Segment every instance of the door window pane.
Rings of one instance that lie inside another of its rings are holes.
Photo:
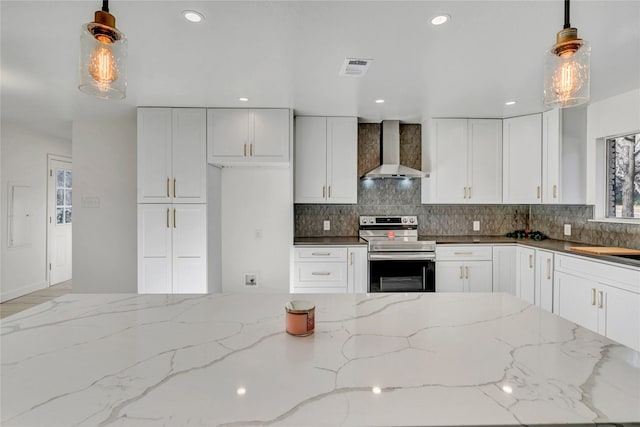
[[[63,208],[56,208],[56,224],[64,224],[64,219]]]
[[[70,224],[72,216],[72,170],[58,169],[56,171],[56,224]]]
[[[59,169],[57,170],[56,171],[56,176],[57,188],[63,188],[64,186],[64,170]]]
[[[65,187],[68,188],[72,188],[72,172],[68,170],[66,171],[65,172]]]
[[[64,190],[62,189],[58,189],[56,192],[56,206],[59,207],[64,205]]]

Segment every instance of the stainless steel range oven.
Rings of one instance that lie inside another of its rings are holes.
[[[435,242],[422,240],[418,237],[418,221],[416,216],[387,216],[383,217],[360,216],[359,236],[368,241],[369,285],[369,292],[434,292],[436,288],[435,279]]]

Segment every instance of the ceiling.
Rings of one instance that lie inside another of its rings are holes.
[[[93,20],[93,12],[101,7],[101,1],[4,1],[0,1],[1,37],[1,119],[70,140],[72,120],[134,117],[136,106],[277,107],[295,108],[296,114],[335,115],[356,115],[366,122],[392,118],[414,123],[428,117],[504,117],[542,111],[542,83],[543,57],[563,23],[563,1],[543,1],[254,1],[110,1],[110,11],[116,16],[118,28],[127,35],[129,45],[127,98],[118,102],[91,98],[76,89],[80,25]],[[571,4],[571,22],[592,46],[592,102],[640,87],[640,1],[574,0]],[[337,74],[346,57],[369,58],[374,60],[364,78],[342,77]],[[187,8],[200,11],[206,19],[197,25],[186,22],[180,13]],[[430,24],[431,17],[444,12],[452,16],[450,23],[437,27]],[[504,106],[508,100],[518,100],[515,106]],[[248,97],[250,102],[240,103],[238,97]],[[373,102],[380,97],[386,100],[382,105]]]

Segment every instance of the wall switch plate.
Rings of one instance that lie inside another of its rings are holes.
[[[323,223],[323,230],[326,231],[330,231],[330,220],[324,220]]]
[[[263,233],[262,229],[255,229],[255,238],[257,239],[261,239],[263,237]]]
[[[257,274],[253,273],[244,273],[244,285],[247,286],[257,286]]]
[[[480,231],[480,221],[473,221],[473,231]]]
[[[571,236],[571,224],[564,224],[564,235],[567,236]]]

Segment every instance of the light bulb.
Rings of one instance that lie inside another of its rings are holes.
[[[564,103],[582,88],[583,83],[585,79],[584,72],[584,66],[574,61],[570,58],[562,58],[562,63],[555,71],[552,78],[552,89],[560,101]]]
[[[588,102],[590,90],[590,73],[589,68],[590,46],[584,41],[582,45],[577,49],[565,50],[558,52],[548,51],[545,60],[545,68],[544,101],[545,105],[553,108],[558,107],[564,108],[573,106]]]
[[[110,83],[111,83],[118,79],[118,72],[116,59],[110,46],[111,42],[108,37],[100,36],[96,38],[99,42],[91,54],[90,60],[88,66],[88,72],[97,84],[100,90],[107,90]]]

